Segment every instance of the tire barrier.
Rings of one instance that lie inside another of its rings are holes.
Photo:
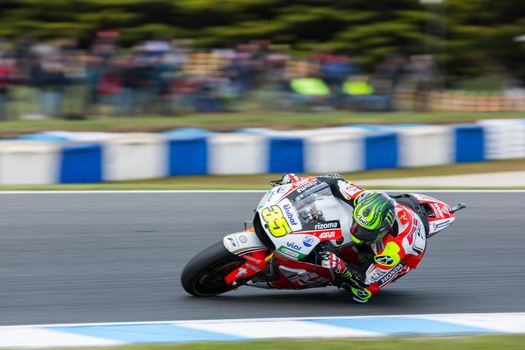
[[[454,163],[473,162],[497,159],[525,158],[525,119],[487,119],[474,124],[442,126],[411,124],[387,125],[352,125],[334,128],[282,131],[260,128],[243,129],[232,133],[218,133],[200,129],[179,129],[158,134],[132,133],[128,134],[67,132],[55,131],[23,136],[15,140],[0,141],[0,184],[94,183],[98,182],[148,179],[169,176],[200,175],[221,175],[302,172],[311,173],[348,172],[389,168],[431,166]]]

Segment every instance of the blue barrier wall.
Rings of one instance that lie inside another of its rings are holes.
[[[168,170],[170,176],[181,175],[204,175],[208,173],[208,145],[206,137],[202,136],[198,136],[196,137],[190,137],[178,138],[169,140],[169,156],[168,154],[169,164]]]
[[[454,128],[455,144],[455,162],[472,162],[483,161],[485,157],[484,156],[485,139],[484,134],[483,127],[478,125],[462,125]]]
[[[269,164],[268,168],[270,173],[291,173],[289,172],[299,173],[304,172],[304,143],[301,138],[291,137],[273,137],[269,139],[270,145]]]
[[[103,177],[102,162],[102,145],[98,144],[87,144],[85,145],[74,145],[64,146],[61,151],[60,160],[59,183],[89,183],[102,182]]]
[[[424,166],[429,158],[429,150],[442,149],[447,151],[446,163],[480,162],[488,159],[487,150],[498,153],[498,159],[511,159],[525,156],[525,121],[494,120],[487,124],[451,125],[445,130],[441,127],[434,129],[403,130],[399,128],[422,127],[418,125],[381,126],[367,125],[354,126],[367,130],[360,133],[348,132],[348,140],[359,140],[359,154],[344,158],[339,148],[331,144],[334,134],[338,140],[346,134],[339,129],[330,130],[326,128],[317,131],[299,132],[273,132],[269,129],[245,129],[260,134],[264,147],[254,147],[257,151],[244,152],[245,159],[259,159],[266,168],[255,167],[242,173],[305,173],[307,164],[314,164],[322,156],[331,161],[310,171],[323,171],[338,167],[341,163],[359,159],[359,169],[369,170],[395,168],[407,165],[406,158],[412,156],[410,166]],[[46,183],[91,183],[102,182],[115,167],[110,163],[105,162],[106,143],[97,141],[101,135],[67,133],[58,131],[23,137],[19,140],[7,140],[0,143],[8,151],[20,143],[21,147],[41,145],[48,147],[50,151],[40,152],[36,147],[34,154],[36,172],[47,172]],[[170,176],[191,175],[206,175],[210,173],[212,164],[233,173],[237,170],[231,168],[232,154],[239,154],[235,148],[219,153],[214,147],[223,145],[208,141],[214,134],[198,129],[181,129],[154,136],[158,138],[157,147],[145,157],[154,156],[162,165],[161,177],[166,175],[166,167]],[[14,164],[25,164],[22,155],[14,151],[10,156]],[[71,139],[90,139],[89,144],[72,144]],[[20,172],[20,178],[26,171],[24,167],[16,165],[9,168]],[[145,162],[129,162],[130,170],[137,169]],[[119,154],[126,164],[128,153]],[[12,180],[1,180],[4,184],[19,183]],[[70,139],[64,142],[60,135]],[[58,158],[60,169],[56,169]],[[119,138],[118,133],[111,138]]]
[[[393,133],[382,133],[380,134],[369,135],[365,136],[365,169],[369,170],[376,169],[394,168],[398,167],[398,151],[397,134]]]

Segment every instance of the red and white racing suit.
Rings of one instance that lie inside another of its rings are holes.
[[[349,285],[342,284],[343,287],[350,290],[354,296],[354,300],[365,303],[373,295],[392,282],[418,266],[425,252],[426,244],[426,235],[424,226],[419,216],[407,207],[396,203],[395,210],[396,216],[394,226],[386,236],[380,241],[376,242],[369,246],[356,246],[360,250],[368,250],[373,257],[368,266],[355,266],[346,263],[334,254],[331,259],[331,266],[334,271],[344,271],[338,276],[343,280],[348,277],[353,282]],[[330,175],[315,177],[320,181],[325,182],[330,185],[333,195],[355,208],[355,199],[364,192],[362,188],[347,181],[340,174],[330,174]]]

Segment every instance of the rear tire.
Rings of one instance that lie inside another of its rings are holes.
[[[235,288],[229,285],[224,281],[224,277],[241,265],[243,264],[244,260],[228,251],[224,246],[222,242],[218,242],[194,256],[186,265],[181,274],[181,283],[185,291],[192,295],[202,297],[219,295]]]

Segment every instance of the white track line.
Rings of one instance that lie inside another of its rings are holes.
[[[525,312],[484,313],[480,312],[478,313],[462,313],[458,314],[454,313],[444,314],[407,314],[385,315],[333,316],[290,317],[263,318],[217,319],[189,320],[144,321],[146,322],[135,321],[133,322],[106,322],[84,323],[51,324],[21,325],[0,326],[0,328],[16,328],[39,327],[64,327],[69,326],[73,327],[82,326],[99,326],[122,325],[137,325],[146,324],[151,325],[168,323],[173,324],[216,323],[243,322],[256,322],[263,321],[267,322],[280,321],[301,321],[317,319],[345,319],[349,318],[356,319],[379,318],[401,318],[436,317],[438,318],[455,316],[460,317],[469,316],[483,316],[487,315],[510,316],[525,316]]]

